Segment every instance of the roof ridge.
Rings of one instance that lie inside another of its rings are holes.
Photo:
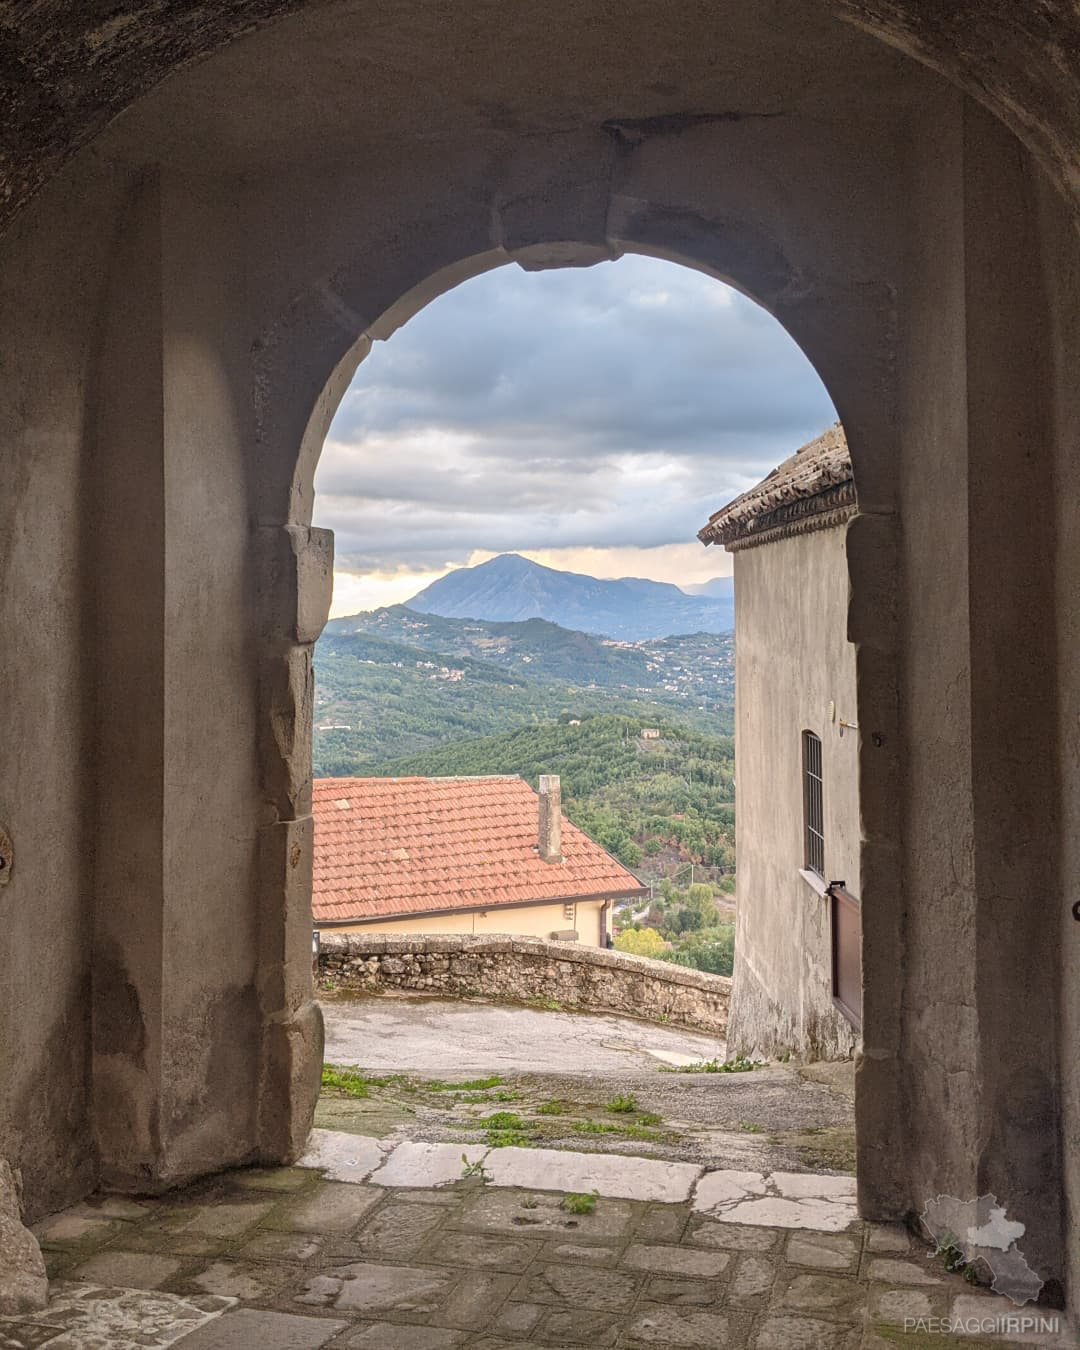
[[[795,534],[842,524],[856,511],[856,495],[852,465],[843,425],[838,421],[798,449],[757,483],[714,512],[697,535],[703,544],[721,544],[731,551]]]
[[[313,777],[313,786],[333,784],[360,783],[422,783],[433,782],[437,783],[463,781],[523,781],[521,774],[487,774],[477,775],[458,774],[454,775],[381,775],[362,776],[356,775],[336,777]]]

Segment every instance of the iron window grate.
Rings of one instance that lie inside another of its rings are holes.
[[[804,853],[805,867],[824,877],[824,835],[822,746],[820,737],[809,731],[803,731],[803,774],[804,796]]]

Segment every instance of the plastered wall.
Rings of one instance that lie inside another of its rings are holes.
[[[789,1051],[806,1058],[846,1057],[858,1042],[852,1025],[832,1004],[830,904],[800,874],[804,864],[803,730],[815,733],[822,742],[825,880],[844,880],[850,893],[861,898],[858,732],[840,728],[842,720],[858,726],[854,649],[845,637],[849,586],[844,527],[834,527],[735,552],[736,640],[737,936],[729,1042],[734,1051],[774,1054]]]
[[[563,905],[532,905],[486,911],[473,910],[414,918],[389,918],[356,925],[338,925],[322,930],[327,936],[400,933],[431,934],[483,934],[496,933],[550,939],[557,933],[576,930],[579,944],[600,947],[603,901],[580,901],[569,904],[570,915]],[[608,916],[604,921],[609,932],[611,925]]]

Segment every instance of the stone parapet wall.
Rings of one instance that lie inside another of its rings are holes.
[[[317,978],[320,989],[374,993],[401,989],[439,996],[482,996],[520,1001],[554,1002],[569,1009],[630,1015],[648,1020],[670,1022],[722,1036],[726,1035],[731,979],[663,962],[603,949],[532,938],[461,935],[351,935],[322,937]]]

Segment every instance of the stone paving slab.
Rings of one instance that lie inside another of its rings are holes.
[[[298,1168],[321,1170],[328,1180],[345,1182],[366,1180],[385,1160],[393,1146],[369,1137],[340,1131],[317,1129],[311,1132],[308,1149],[298,1162]]]
[[[48,1307],[41,1313],[22,1316],[17,1323],[0,1319],[0,1342],[6,1350],[34,1350],[45,1345],[50,1350],[155,1350],[171,1346],[204,1324],[218,1317],[232,1305],[230,1300],[208,1297],[187,1299],[167,1293],[100,1286],[78,1282],[52,1282]]]
[[[579,1193],[596,1192],[601,1195],[632,1200],[675,1203],[687,1200],[702,1171],[699,1166],[644,1158],[556,1150],[508,1147],[490,1151],[484,1164],[496,1186],[523,1187]]]
[[[629,1235],[636,1213],[629,1202],[609,1199],[599,1202],[592,1213],[570,1214],[562,1206],[563,1196],[484,1187],[467,1200],[457,1222],[464,1228],[526,1236],[557,1234],[577,1244],[614,1241]]]
[[[850,1227],[858,1218],[854,1177],[778,1172],[766,1174],[751,1171],[717,1170],[705,1174],[694,1187],[693,1207],[696,1212],[709,1214],[732,1223],[771,1227],[799,1228],[827,1232],[838,1232]]]
[[[454,1350],[463,1345],[467,1334],[459,1330],[430,1327],[412,1326],[383,1322],[368,1324],[350,1334],[339,1343],[350,1350]]]
[[[370,1177],[372,1184],[385,1187],[440,1187],[462,1180],[466,1167],[482,1165],[489,1151],[484,1146],[404,1141],[396,1145]]]
[[[238,1309],[186,1337],[183,1342],[183,1350],[319,1350],[347,1326],[347,1322],[327,1320],[263,1310]]]

